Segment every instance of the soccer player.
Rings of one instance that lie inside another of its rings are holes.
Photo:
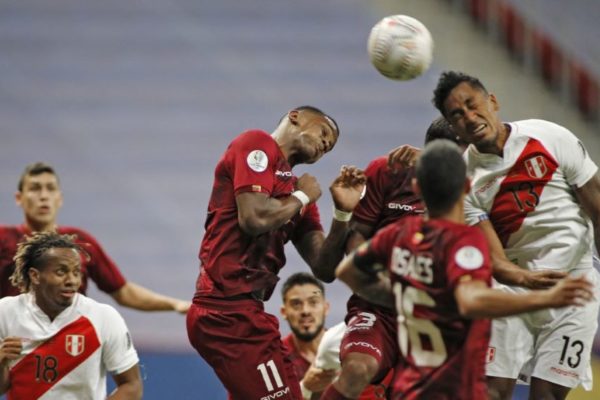
[[[307,375],[309,368],[314,362],[318,347],[325,332],[325,319],[329,311],[330,304],[325,298],[325,289],[323,283],[307,272],[299,272],[290,276],[284,283],[281,290],[283,303],[281,307],[282,318],[287,321],[292,332],[281,340],[290,353],[289,357],[294,365],[297,377],[301,380],[301,387],[304,398],[311,398],[312,391],[320,392],[334,379],[336,371],[329,371],[321,369],[312,368]]]
[[[19,242],[27,235],[37,232],[55,231],[61,234],[76,234],[76,239],[90,256],[82,267],[82,281],[79,289],[81,293],[86,294],[88,277],[92,279],[101,290],[107,293],[120,305],[143,311],[167,311],[172,310],[182,313],[187,312],[190,302],[162,295],[125,279],[118,268],[93,236],[79,228],[57,225],[57,214],[63,203],[63,199],[58,176],[52,166],[38,162],[27,166],[20,178],[15,196],[17,205],[22,208],[25,222],[21,225],[15,226],[0,225],[0,297],[19,295],[19,290],[11,284],[9,279],[15,268],[13,260]]]
[[[246,131],[232,141],[216,166],[215,175],[199,257],[201,268],[192,305],[187,317],[188,336],[191,343],[214,370],[232,398],[241,400],[268,398],[301,399],[299,380],[281,342],[277,317],[264,313],[263,302],[270,298],[278,279],[277,274],[285,263],[284,244],[290,240],[318,278],[317,261],[324,238],[316,201],[321,195],[320,186],[312,175],[304,174],[298,178],[291,172],[294,165],[315,163],[334,147],[339,135],[337,123],[329,116],[313,106],[301,106],[286,113],[272,134],[259,130]],[[331,191],[341,211],[352,210],[358,201],[365,182],[361,170],[344,166]]]
[[[82,258],[88,257],[82,246],[75,243],[72,236],[58,234],[54,232],[40,232],[27,237],[19,244],[15,260],[16,267],[11,277],[12,282],[21,290],[22,294],[0,299],[0,394],[8,393],[8,399],[106,399],[106,374],[111,372],[117,388],[107,399],[141,399],[143,390],[138,363],[138,357],[124,321],[117,311],[109,305],[101,304],[78,293],[82,280]]]
[[[457,145],[447,140],[437,140],[426,146],[416,165],[416,192],[422,196],[429,216],[410,216],[392,223],[376,233],[374,237],[341,262],[336,272],[337,277],[348,284],[353,291],[377,304],[396,305],[398,340],[401,357],[395,370],[392,398],[405,400],[420,399],[448,399],[459,400],[486,399],[487,395],[484,367],[490,329],[488,317],[497,317],[550,307],[578,305],[593,298],[593,285],[584,278],[566,278],[551,289],[517,294],[507,293],[489,288],[492,274],[486,240],[480,229],[464,225],[464,198],[471,188],[466,177],[466,166]]]
[[[493,268],[518,265],[524,270],[536,271],[542,268],[549,268],[573,276],[584,276],[598,288],[598,274],[592,266],[593,245],[600,249],[600,182],[595,165],[582,143],[568,130],[551,122],[536,119],[503,123],[498,116],[499,102],[477,78],[451,70],[442,74],[434,92],[434,103],[452,126],[457,135],[470,144],[465,154],[469,175],[473,177],[472,190],[465,200],[466,223],[479,226],[486,236],[490,246]],[[591,388],[590,358],[593,338],[597,327],[598,303],[597,299],[583,307],[537,312],[494,321],[487,374],[489,378],[491,398],[509,400],[517,378],[530,379],[530,399],[564,399],[572,388],[582,384],[587,390]],[[521,293],[523,289],[505,285],[499,285],[506,292]]]

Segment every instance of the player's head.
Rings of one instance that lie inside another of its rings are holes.
[[[55,223],[57,214],[63,202],[62,194],[60,189],[58,176],[52,166],[41,162],[27,165],[19,180],[18,189],[15,195],[16,202],[23,210],[26,221],[28,225],[36,230],[46,229],[52,227]]]
[[[304,163],[311,164],[317,161],[326,153],[332,150],[336,143],[340,132],[336,121],[331,117],[318,108],[308,105],[304,105],[293,109],[283,116],[277,128],[286,149],[290,153],[288,157],[292,165]]]
[[[449,122],[453,130],[461,140],[475,145],[479,150],[497,144],[500,130],[504,129],[498,115],[499,105],[495,96],[489,93],[479,79],[460,72],[448,71],[441,74],[441,75],[434,93],[433,103]]]
[[[26,236],[23,241],[18,244],[17,252],[14,258],[15,264],[15,269],[10,279],[12,284],[17,287],[23,292],[33,292],[38,306],[49,315],[57,315],[71,304],[74,296],[81,284],[81,266],[82,254],[86,253],[73,241],[74,237],[69,235],[63,235],[53,232],[38,232],[30,236]]]
[[[436,139],[444,139],[449,140],[454,142],[463,150],[469,145],[459,139],[446,119],[442,115],[433,120],[427,130],[425,138],[425,145]]]
[[[462,201],[462,195],[468,191],[469,187],[466,175],[466,167],[460,148],[453,142],[443,139],[438,139],[426,145],[416,164],[416,179],[419,191],[426,205],[430,216],[436,217],[451,210],[458,201]]]
[[[329,304],[325,298],[325,293],[323,284],[311,274],[302,272],[291,275],[284,283],[282,289],[282,299],[281,314],[284,319],[288,321],[291,330],[298,340],[308,342],[314,339],[324,331],[325,318],[329,310]]]

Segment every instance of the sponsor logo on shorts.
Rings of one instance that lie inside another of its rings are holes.
[[[551,367],[550,370],[552,372],[559,375],[574,378],[579,379],[579,374],[575,372],[571,371],[567,371],[556,367]]]
[[[261,397],[260,400],[271,400],[281,398],[289,394],[290,394],[290,389],[289,387],[285,387],[285,388],[278,391],[274,393],[269,394],[266,396]]]
[[[374,346],[369,343],[361,341],[357,341],[359,342],[351,342],[345,345],[343,349],[347,349],[354,346],[365,347],[374,351],[380,356],[382,355],[380,350]]]
[[[494,361],[495,355],[496,350],[495,347],[488,347],[486,357],[486,363],[490,363]]]

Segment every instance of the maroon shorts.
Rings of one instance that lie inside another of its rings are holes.
[[[346,317],[347,328],[341,343],[340,358],[342,364],[349,353],[358,353],[370,355],[378,361],[379,369],[371,383],[378,383],[385,378],[389,371],[396,366],[399,355],[399,351],[397,339],[397,325],[395,312],[369,303],[354,294],[348,302],[348,311]]]
[[[288,352],[284,347],[281,340],[277,318],[264,312],[262,302],[251,300],[225,300],[204,298],[197,301],[201,304],[193,304],[187,315],[187,329],[190,342],[207,363],[212,367],[229,393],[229,398],[237,400],[288,399],[302,399],[298,378],[295,373],[293,364],[288,357]]]

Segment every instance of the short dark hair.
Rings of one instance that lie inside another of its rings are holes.
[[[308,111],[322,115],[332,122],[334,128],[339,139],[340,131],[337,121],[335,119],[318,108],[310,105],[304,105],[293,108],[291,111]],[[278,123],[278,125],[285,119],[289,112],[281,117]]]
[[[426,145],[416,164],[416,176],[423,199],[430,215],[434,217],[451,209],[459,198],[463,191],[466,179],[466,165],[459,147],[454,143],[448,140],[442,139],[432,141],[432,142]]]
[[[457,136],[452,129],[452,128],[448,121],[442,116],[440,116],[433,120],[427,130],[425,138],[425,145],[436,139],[444,139],[452,141],[458,144]]]
[[[21,192],[26,178],[30,176],[35,176],[39,175],[43,173],[49,173],[56,176],[58,182],[58,176],[52,166],[43,162],[36,162],[26,166],[23,172],[20,177],[18,184],[18,191]]]
[[[87,257],[87,253],[80,245],[75,242],[75,235],[62,235],[55,232],[37,232],[25,237],[18,245],[16,254],[13,259],[15,263],[15,269],[10,278],[11,283],[15,286],[19,288],[21,292],[25,292],[29,291],[31,283],[29,275],[29,271],[32,267],[36,267],[37,263],[42,261],[48,250],[55,248],[61,248],[74,249]]]
[[[302,285],[311,284],[317,286],[321,291],[324,297],[325,295],[325,289],[323,283],[319,280],[313,275],[305,272],[298,272],[300,273],[295,273],[288,277],[284,283],[281,290],[282,300],[285,301],[285,297],[288,291],[294,287]]]
[[[446,71],[441,74],[436,87],[434,90],[434,96],[432,100],[435,107],[445,116],[444,103],[452,90],[461,83],[465,82],[473,87],[482,90],[487,95],[488,91],[478,78],[466,74],[461,72],[453,71]]]

